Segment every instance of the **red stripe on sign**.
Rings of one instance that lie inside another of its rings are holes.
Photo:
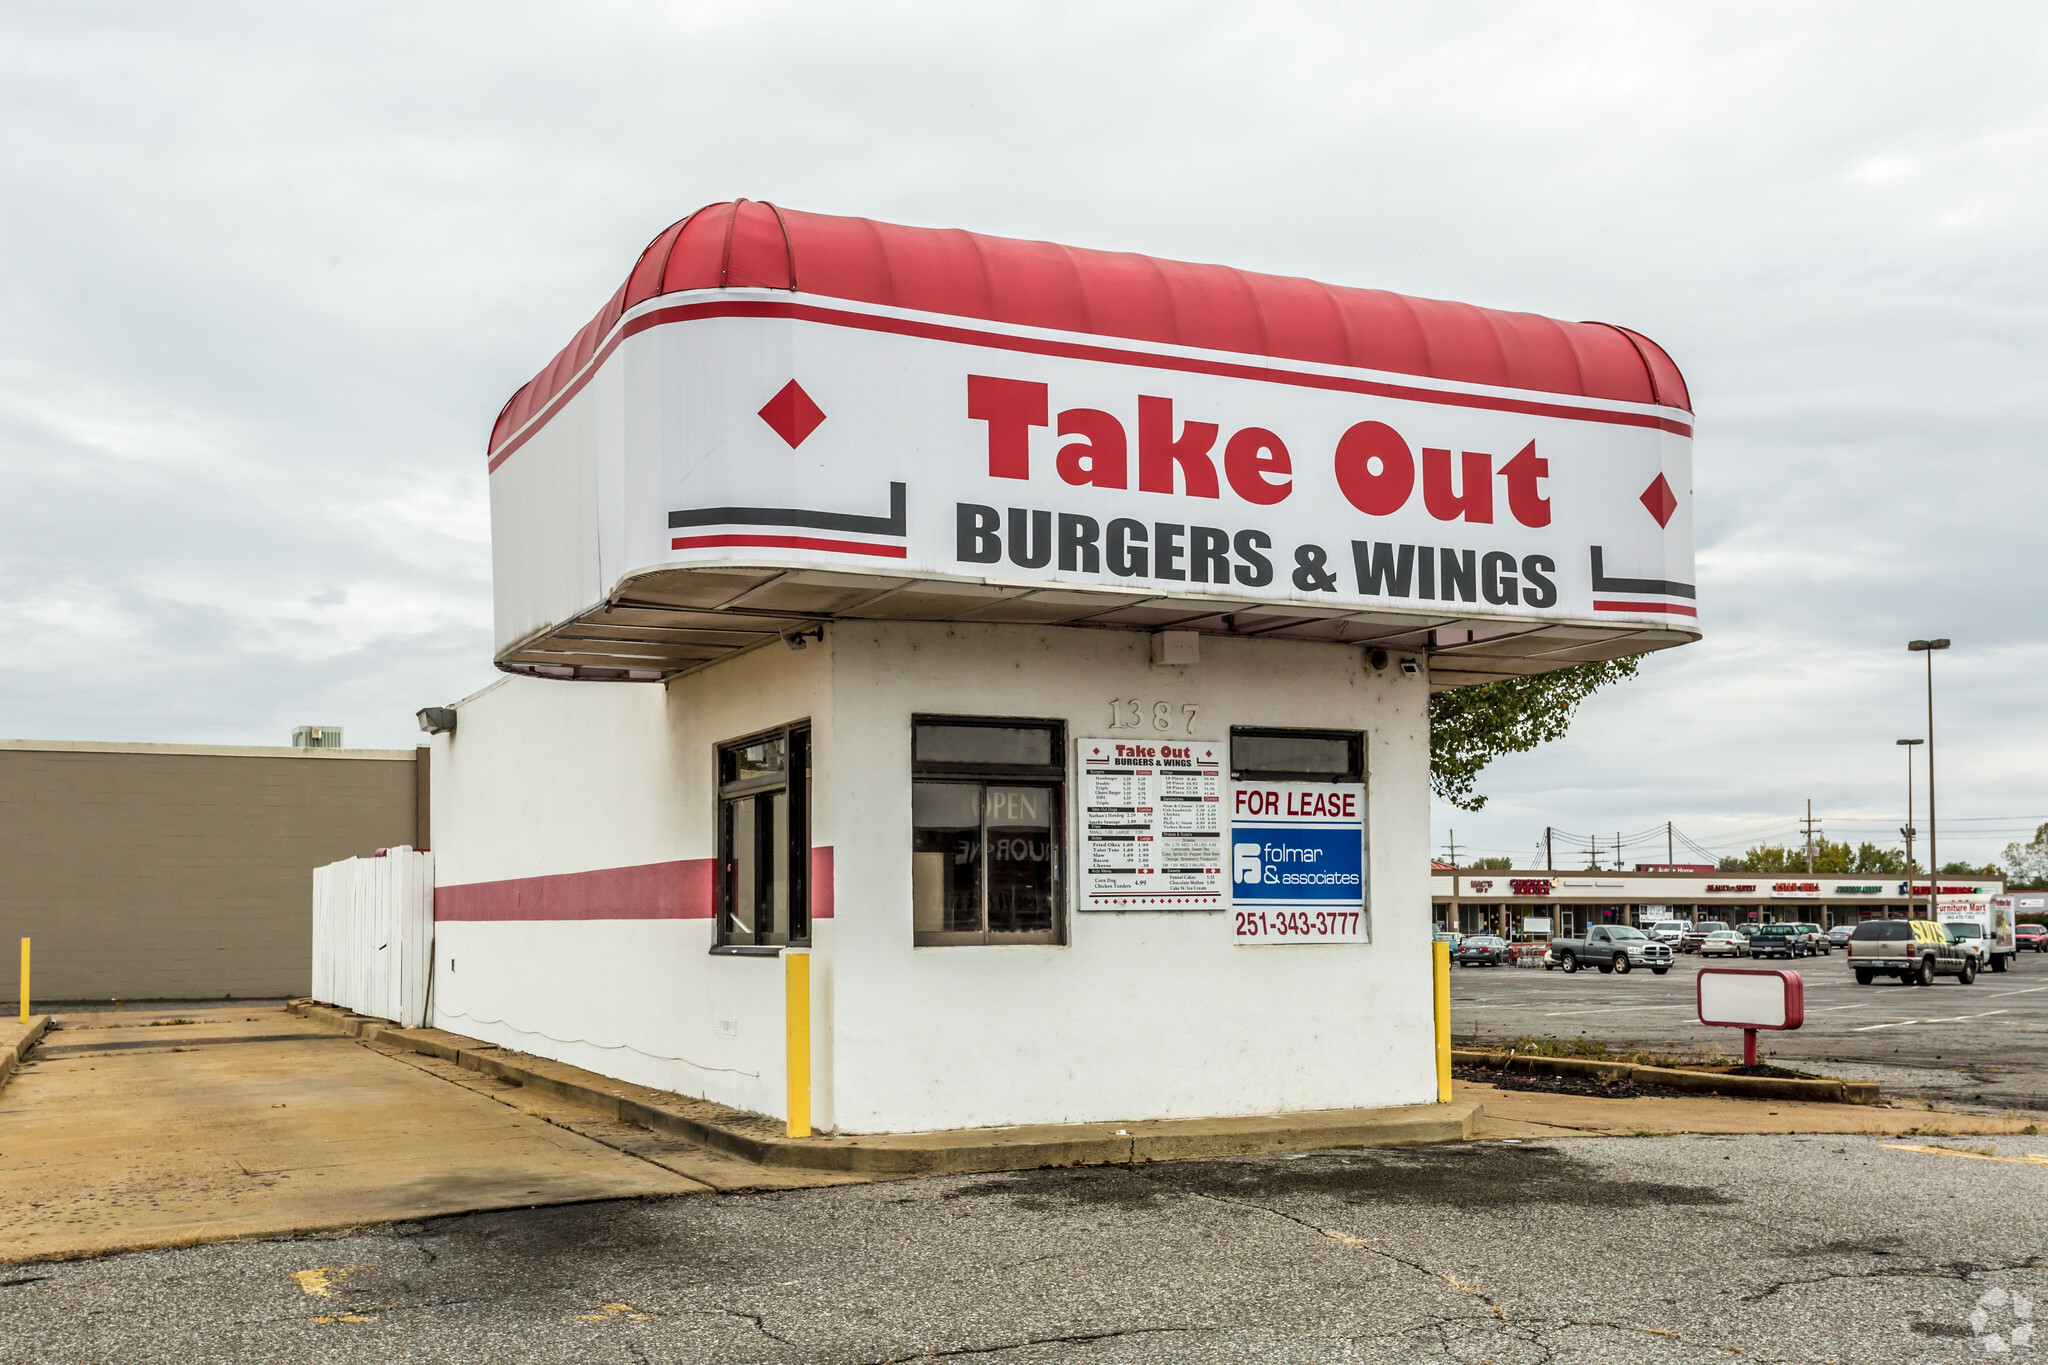
[[[585,386],[623,339],[658,326],[719,317],[779,318],[1018,352],[1241,379],[1443,405],[1657,429],[1688,438],[1692,435],[1691,423],[1652,414],[1426,388],[1421,386],[1288,370],[1273,366],[1157,354],[1119,346],[1016,336],[966,327],[807,305],[766,301],[735,300],[657,308],[622,323],[584,366],[580,373],[521,430],[490,455],[487,468],[493,472],[540,429]]]
[[[695,859],[435,888],[435,921],[533,921],[710,919],[714,914],[713,859]]]
[[[1697,609],[1692,606],[1672,603],[1639,602],[1596,600],[1592,604],[1594,609],[1601,611],[1634,612],[1677,615],[1697,617]]]
[[[833,848],[829,846],[812,847],[811,854],[810,880],[811,920],[834,918]]]
[[[796,536],[746,535],[723,535],[678,537],[672,540],[672,549],[727,546],[811,549],[902,559],[907,557],[906,546]]]

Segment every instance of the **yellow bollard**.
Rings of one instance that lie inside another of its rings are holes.
[[[810,954],[808,950],[786,948],[784,952],[786,1001],[786,1095],[787,1135],[793,1138],[810,1137],[811,1130]]]
[[[1449,985],[1450,977],[1449,942],[1433,941],[1434,1009],[1438,1103],[1449,1103],[1452,1098],[1450,1012]]]
[[[31,940],[27,936],[21,939],[20,995],[20,1021],[24,1026],[28,1023],[30,1015],[30,972]]]

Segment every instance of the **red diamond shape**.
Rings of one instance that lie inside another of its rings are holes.
[[[791,448],[796,448],[824,421],[826,415],[793,378],[759,410],[759,415]]]
[[[1677,500],[1664,476],[1661,472],[1640,496],[1640,500],[1661,527],[1666,527],[1677,506]]]

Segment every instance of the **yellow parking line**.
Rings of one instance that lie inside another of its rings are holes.
[[[2048,1154],[2026,1154],[2015,1156],[2007,1156],[1934,1145],[1918,1144],[1880,1144],[1890,1149],[1951,1156],[1969,1159],[2048,1166]]]

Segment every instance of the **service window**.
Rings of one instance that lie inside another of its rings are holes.
[[[913,927],[916,946],[1064,942],[1064,894],[1065,730],[1057,721],[921,716],[913,720]]]
[[[718,804],[717,942],[714,950],[741,951],[809,943],[809,726],[793,725],[720,746],[717,752]]]

